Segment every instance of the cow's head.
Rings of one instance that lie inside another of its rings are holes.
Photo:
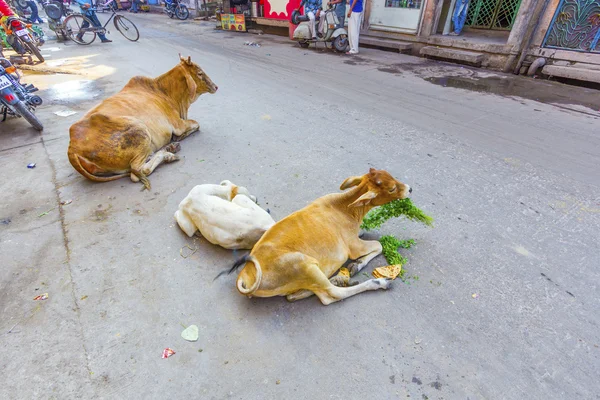
[[[347,178],[342,184],[340,189],[344,190],[355,186],[364,185],[366,192],[361,195],[357,200],[350,204],[350,207],[356,207],[369,205],[373,207],[389,203],[394,200],[407,198],[412,191],[410,186],[396,180],[386,170],[376,170],[372,167],[367,175],[362,176],[358,176]]]
[[[191,61],[191,57],[184,58],[180,54],[180,64],[186,72],[186,79],[188,88],[190,92],[191,102],[195,101],[201,94],[208,93],[214,94],[218,90],[218,86],[214,84],[207,74],[202,69],[199,65]]]
[[[255,196],[251,195],[249,191],[244,187],[235,185],[231,181],[225,180],[220,183],[221,186],[229,187],[230,191],[229,200],[231,201],[233,198],[239,194],[244,195],[251,199],[252,201],[256,203],[257,202],[257,198]]]

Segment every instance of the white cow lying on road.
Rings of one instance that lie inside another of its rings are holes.
[[[195,186],[184,200],[179,204],[179,208],[175,214],[175,219],[182,230],[191,238],[197,230],[210,242],[228,249],[250,249],[275,222],[270,215],[256,204],[256,198],[250,194],[246,188],[234,185],[231,181],[223,181],[220,185],[206,184]]]

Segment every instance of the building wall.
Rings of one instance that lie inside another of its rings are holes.
[[[550,26],[551,22],[561,0],[547,0],[549,2],[544,13],[541,16],[538,28],[534,33],[532,45],[536,47],[540,47]]]

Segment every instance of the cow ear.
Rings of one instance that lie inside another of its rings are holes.
[[[190,99],[196,99],[197,85],[194,80],[190,75],[189,73],[186,73],[185,78],[187,87],[188,87]]]
[[[348,178],[341,184],[340,189],[341,190],[345,190],[351,187],[352,187],[356,186],[360,184],[362,180],[362,176],[354,176]]]
[[[186,60],[182,57],[181,53],[177,53],[179,54],[179,58],[181,62],[183,62]]]
[[[356,207],[365,206],[369,204],[376,196],[377,198],[377,193],[372,191],[370,191],[364,194],[355,201],[348,206],[351,207]]]

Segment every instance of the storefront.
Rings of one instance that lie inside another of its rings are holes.
[[[368,16],[369,29],[392,32],[408,33],[412,34],[417,33],[421,17],[423,0],[371,0]]]

